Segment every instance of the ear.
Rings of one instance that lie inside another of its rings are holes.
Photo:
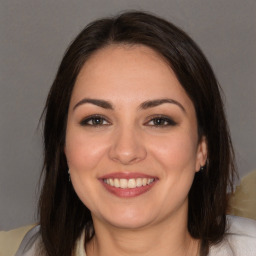
[[[204,166],[205,166],[207,158],[208,152],[207,145],[207,141],[205,136],[202,136],[202,137],[199,143],[198,142],[197,153],[196,160],[196,164],[195,169],[197,173],[203,165]]]

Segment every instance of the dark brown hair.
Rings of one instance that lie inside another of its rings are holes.
[[[43,245],[48,256],[70,256],[74,248],[75,242],[85,228],[87,242],[94,235],[92,220],[90,212],[80,200],[74,191],[72,185],[69,181],[67,164],[64,150],[67,116],[72,91],[79,72],[83,65],[93,53],[110,44],[140,44],[150,47],[164,57],[176,75],[180,83],[194,104],[197,116],[199,137],[206,136],[208,148],[208,159],[206,169],[197,173],[190,191],[189,196],[188,229],[192,237],[202,240],[201,255],[207,255],[209,246],[220,241],[223,237],[226,228],[227,192],[228,187],[232,190],[233,177],[235,172],[233,151],[218,84],[211,68],[208,62],[201,51],[188,35],[172,24],[153,15],[141,12],[126,12],[116,17],[97,20],[88,25],[77,37],[69,47],[61,63],[49,94],[44,112],[45,116],[44,135],[44,167],[43,171],[44,179],[39,205],[40,222]]]

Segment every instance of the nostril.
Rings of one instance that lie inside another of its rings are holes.
[[[142,140],[138,133],[133,129],[131,128],[127,128],[114,134],[111,147],[110,146],[109,156],[113,161],[117,161],[125,165],[132,164],[140,161],[146,157],[147,153],[146,154],[146,149]]]
[[[113,149],[113,147],[110,151],[109,156],[112,160],[117,161],[121,163],[126,165],[138,162],[142,160],[146,157],[147,154],[145,149],[143,148],[136,148],[133,150],[127,151],[129,150],[122,150],[117,148]]]

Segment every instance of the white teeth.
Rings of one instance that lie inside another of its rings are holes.
[[[123,188],[127,188],[127,183],[128,183],[126,179],[120,179],[120,187]]]
[[[136,187],[136,183],[135,179],[129,179],[128,182],[127,186],[128,184],[128,188],[135,188]]]
[[[148,179],[147,184],[148,185],[154,181],[154,179]]]
[[[118,188],[120,187],[120,183],[118,179],[115,178],[114,181],[114,186]]]
[[[152,178],[141,178],[133,179],[135,178],[129,179],[121,179],[113,178],[115,179],[110,178],[108,179],[104,179],[103,181],[107,184],[114,187],[119,188],[119,187],[124,189],[129,188],[134,188],[148,185],[152,183],[156,179]]]
[[[141,187],[142,185],[142,179],[141,178],[137,178],[136,181],[136,185],[137,187]]]
[[[147,185],[147,181],[148,179],[147,178],[143,178],[142,181],[142,185],[145,186]]]

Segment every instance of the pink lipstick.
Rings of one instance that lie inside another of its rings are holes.
[[[154,186],[158,179],[157,177],[152,176],[140,173],[113,173],[105,175],[99,178],[99,180],[106,189],[111,193],[119,197],[133,197],[138,196],[148,191]]]

